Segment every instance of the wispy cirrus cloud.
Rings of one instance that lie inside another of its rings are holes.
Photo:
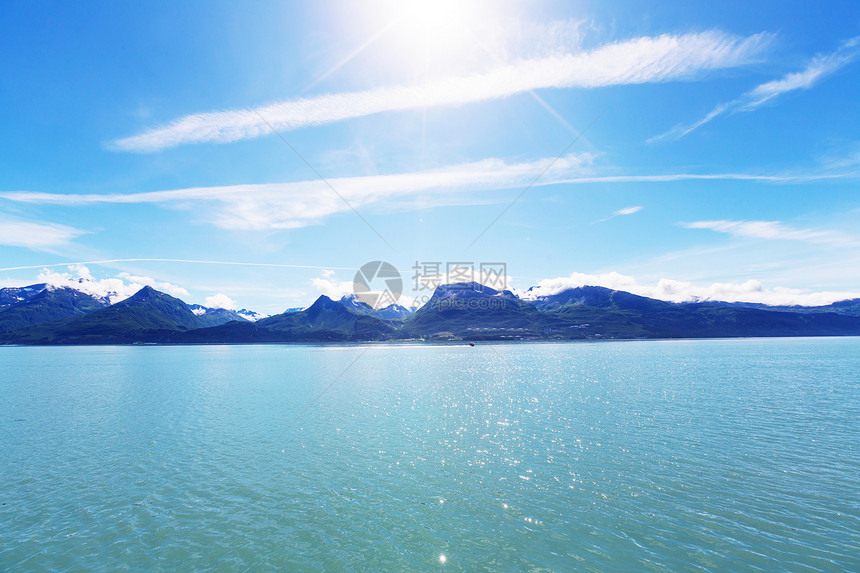
[[[541,175],[536,185],[548,185],[575,176],[589,173],[594,156],[588,153],[512,164],[498,159],[490,159],[429,170],[389,175],[341,178],[283,183],[196,188],[126,194],[62,194],[31,192],[0,192],[0,198],[18,202],[65,205],[82,205],[102,203],[132,204],[151,203],[191,210],[200,218],[221,228],[241,230],[288,229],[318,224],[331,215],[350,211],[350,206],[381,211],[397,211],[457,205],[494,203],[502,200],[504,196],[478,192],[508,189],[525,186]],[[339,193],[333,193],[329,185]]]
[[[803,70],[789,74],[779,79],[762,84],[734,100],[720,104],[699,121],[688,125],[679,125],[668,131],[649,139],[649,143],[665,139],[678,140],[720,116],[733,113],[753,111],[773,99],[787,92],[814,87],[817,83],[853,61],[860,50],[860,36],[847,40],[833,53],[815,56]]]
[[[497,191],[534,186],[624,183],[654,183],[684,181],[748,181],[779,184],[805,183],[809,181],[858,178],[857,172],[837,173],[755,174],[733,173],[699,174],[680,173],[647,175],[600,175],[594,165],[596,154],[578,153],[559,158],[544,158],[529,162],[511,163],[494,158],[425,170],[395,174],[264,184],[252,184],[212,187],[201,187],[126,194],[65,194],[21,191],[0,192],[0,198],[21,203],[79,206],[103,203],[126,204],[158,204],[166,207],[192,211],[197,219],[224,229],[239,230],[291,229],[319,224],[332,215],[350,211],[350,205],[358,209],[380,212],[395,212],[448,206],[494,204],[506,201],[506,195]],[[629,215],[639,211],[642,206],[632,206],[617,211],[613,216]]]
[[[860,174],[855,169],[840,173],[822,172],[808,172],[763,174],[749,173],[721,173],[703,174],[687,173],[608,175],[587,176],[558,181],[558,183],[580,184],[599,183],[657,183],[687,181],[744,181],[781,184],[804,183],[827,180],[856,179]]]
[[[856,241],[842,234],[833,231],[809,229],[795,229],[779,221],[743,221],[714,220],[710,221],[700,221],[682,224],[687,229],[707,229],[739,237],[778,240],[789,240],[838,245],[857,245]]]
[[[209,142],[224,143],[267,135],[271,128],[286,130],[329,123],[386,112],[471,103],[503,98],[534,90],[550,88],[594,88],[615,85],[650,83],[690,78],[704,71],[738,66],[757,59],[772,40],[772,35],[763,33],[743,38],[715,31],[697,33],[637,38],[605,45],[589,51],[557,54],[541,58],[523,59],[480,74],[436,79],[417,84],[382,87],[361,91],[328,94],[280,102],[255,108],[194,114],[183,117],[165,126],[152,129],[140,134],[113,141],[109,146],[120,151],[151,152],[184,144]]]
[[[623,208],[619,210],[615,211],[614,215],[619,216],[630,215],[639,212],[644,208],[641,206],[633,206],[631,207]]]
[[[0,216],[0,245],[25,247],[36,250],[46,250],[66,245],[79,236],[86,234],[86,231],[60,224],[45,222],[29,221],[7,216]]]

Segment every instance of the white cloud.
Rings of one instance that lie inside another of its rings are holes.
[[[155,289],[175,297],[188,297],[189,293],[186,289],[168,282],[158,281],[150,277],[133,275],[123,272],[117,275],[121,280],[128,281],[127,285],[129,289],[135,292],[144,286],[149,286]]]
[[[187,297],[190,293],[185,289],[167,282],[158,281],[150,277],[132,275],[128,273],[119,273],[116,277],[103,279],[96,279],[87,267],[79,265],[69,265],[69,272],[59,272],[48,269],[43,269],[37,278],[37,282],[42,282],[53,286],[73,288],[99,298],[105,298],[112,304],[128,298],[145,286],[150,286],[155,289],[175,297]]]
[[[334,300],[338,300],[343,297],[354,293],[353,281],[340,281],[334,278],[313,278],[311,282],[316,289],[322,294]]]
[[[218,309],[235,310],[237,307],[236,302],[226,295],[221,293],[216,294],[205,298],[205,306],[209,308]]]
[[[598,223],[602,223],[619,216],[624,216],[634,214],[642,210],[644,208],[641,206],[632,206],[617,210],[607,217],[595,222]]]
[[[739,237],[780,240],[793,240],[828,244],[855,245],[856,241],[836,232],[810,229],[794,229],[778,221],[739,221],[716,220],[712,221],[700,221],[683,224],[686,229],[707,229]]]
[[[51,223],[27,221],[2,215],[0,219],[0,245],[25,247],[37,250],[43,250],[65,245],[86,232],[68,226]]]
[[[785,93],[801,89],[810,89],[820,81],[853,61],[857,55],[860,35],[845,42],[834,53],[817,56],[810,61],[806,68],[798,72],[790,73],[779,79],[762,84],[732,101],[719,104],[701,120],[689,125],[679,125],[664,133],[651,138],[648,143],[664,139],[680,139],[716,118],[724,114],[753,111],[767,102]]]
[[[613,214],[620,216],[633,214],[638,212],[642,210],[643,206],[633,206],[631,207],[624,208],[617,211]]]
[[[836,291],[813,291],[780,287],[767,288],[759,281],[713,283],[708,285],[698,285],[688,282],[662,278],[655,284],[641,284],[632,276],[623,275],[616,272],[601,274],[573,273],[569,276],[540,280],[536,286],[526,293],[522,293],[523,298],[530,299],[559,293],[567,289],[585,286],[600,286],[616,290],[622,290],[645,297],[674,302],[712,301],[760,303],[770,305],[793,305],[812,306],[827,305],[840,300],[860,298],[860,292]]]
[[[464,104],[503,98],[533,90],[549,88],[594,88],[615,85],[636,84],[687,79],[703,71],[733,67],[750,62],[759,55],[772,39],[767,33],[741,38],[714,31],[698,33],[645,37],[604,45],[590,51],[558,54],[536,59],[523,59],[480,74],[430,80],[423,83],[375,88],[363,91],[328,94],[281,102],[250,109],[210,112],[185,116],[166,126],[149,130],[141,134],[114,141],[111,147],[125,151],[151,152],[183,144],[208,142],[225,143],[270,134],[269,124],[279,131],[330,123],[385,112]]]

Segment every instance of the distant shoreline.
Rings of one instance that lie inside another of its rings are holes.
[[[233,346],[241,347],[256,346],[336,347],[379,346],[427,346],[472,347],[468,342],[475,342],[474,348],[485,345],[561,344],[599,344],[611,342],[731,341],[742,340],[831,339],[841,339],[860,338],[856,333],[849,335],[788,335],[720,337],[691,337],[617,338],[559,339],[513,340],[446,341],[438,340],[335,341],[312,342],[308,341],[280,342],[233,342],[225,343],[211,342],[189,343],[184,342],[174,343],[115,343],[91,344],[0,344],[0,348],[103,347],[200,347]]]

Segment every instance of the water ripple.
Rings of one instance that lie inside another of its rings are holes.
[[[860,462],[856,453],[860,431],[860,339],[796,339],[515,345],[359,347],[315,346],[87,348],[1,348],[5,373],[0,385],[5,404],[0,421],[0,569],[17,570],[366,570],[585,571],[860,570]],[[365,352],[329,392],[321,393],[361,352]]]

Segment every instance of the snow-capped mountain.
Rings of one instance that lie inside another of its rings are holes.
[[[384,320],[396,320],[405,318],[411,315],[415,311],[398,304],[392,304],[381,309],[376,309],[358,299],[355,294],[350,294],[342,297],[338,302],[354,312],[371,315]]]
[[[376,311],[376,315],[381,319],[394,320],[404,319],[411,315],[415,312],[415,309],[396,304],[393,304]]]
[[[196,316],[200,318],[210,326],[217,326],[234,320],[243,322],[249,320],[237,311],[220,308],[212,308],[197,304],[187,304],[190,311]]]

